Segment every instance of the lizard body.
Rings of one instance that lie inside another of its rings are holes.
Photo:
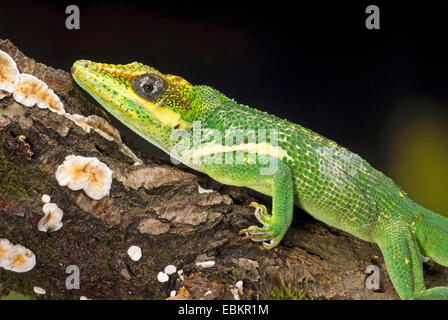
[[[78,60],[73,64],[72,73],[75,81],[115,117],[138,134],[182,162],[224,184],[248,187],[272,197],[272,214],[268,213],[265,206],[254,203],[256,217],[263,227],[251,226],[240,232],[250,239],[261,242],[267,250],[278,245],[289,227],[292,219],[294,205],[305,210],[317,219],[356,236],[364,240],[377,243],[383,254],[390,277],[400,297],[406,299],[448,299],[448,287],[425,288],[422,265],[422,256],[426,256],[443,265],[448,266],[448,219],[422,207],[413,201],[389,178],[374,168],[365,160],[334,142],[302,126],[235,102],[216,90],[206,86],[194,86],[182,78],[171,75],[165,75],[152,68],[136,62],[125,65],[116,65],[97,63],[86,60]]]

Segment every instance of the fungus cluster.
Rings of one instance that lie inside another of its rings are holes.
[[[166,266],[163,272],[159,272],[157,276],[158,281],[162,283],[166,282],[169,280],[169,276],[177,271],[177,268],[173,265],[169,265],[167,266]]]
[[[48,85],[44,82],[30,74],[20,73],[14,60],[6,53],[0,50],[0,99],[11,94],[16,101],[27,107],[32,107],[35,105],[42,109],[47,109],[60,115],[64,115],[68,119],[72,121],[86,132],[89,133],[91,128],[107,140],[116,142],[119,146],[119,150],[124,154],[133,160],[135,165],[140,165],[144,163],[133,153],[131,149],[124,144],[118,131],[103,118],[93,115],[87,117],[77,114],[71,114],[66,112],[60,99]]]
[[[29,271],[33,269],[36,263],[36,257],[32,251],[19,244],[13,245],[9,240],[5,239],[0,239],[0,267],[10,271],[19,272],[17,273],[25,272]]]
[[[28,107],[31,107],[35,105],[42,109],[47,108],[56,113],[61,114],[65,113],[64,107],[59,98],[48,85],[39,79],[29,74],[24,73],[20,73],[14,60],[6,53],[0,50],[0,99],[12,93],[15,100],[20,103]]]
[[[112,171],[103,163],[96,158],[92,157],[86,157],[71,155],[67,156],[62,164],[58,166],[55,176],[60,186],[66,186],[72,190],[82,190],[91,198],[95,200],[100,200],[104,197],[109,194],[112,182]]]

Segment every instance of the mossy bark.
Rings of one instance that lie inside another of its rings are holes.
[[[207,177],[183,167],[173,167],[169,161],[154,158],[136,148],[132,140],[122,138],[145,164],[133,167],[133,161],[120,152],[116,143],[106,140],[95,132],[87,133],[65,117],[36,107],[28,108],[19,104],[11,97],[0,99],[0,237],[25,246],[36,254],[37,264],[33,270],[19,274],[0,269],[0,286],[41,299],[78,299],[81,295],[93,299],[166,299],[174,289],[180,299],[233,299],[233,289],[237,280],[244,280],[242,299],[270,299],[273,289],[287,285],[291,293],[307,279],[307,299],[396,299],[397,295],[390,282],[378,247],[316,221],[296,208],[294,221],[281,245],[273,250],[265,251],[259,244],[242,240],[237,234],[240,229],[256,223],[249,202],[256,201],[270,205],[270,199],[246,189],[221,185]],[[114,171],[114,179],[110,195],[99,202],[90,199],[81,191],[73,191],[58,185],[53,173],[69,154],[97,157]],[[103,110],[87,100],[84,93],[75,86],[69,73],[40,64],[25,56],[7,40],[0,40],[0,50],[7,52],[16,61],[21,72],[32,74],[47,83],[61,99],[67,112],[88,115],[94,114],[109,119]],[[38,231],[37,224],[42,216],[41,194],[47,194],[64,211],[63,228],[55,232],[47,233]],[[367,275],[363,272],[370,263],[380,267],[381,289],[376,293],[364,287]],[[80,271],[80,289],[67,289],[65,284],[67,276],[66,267],[70,265],[77,265]],[[159,283],[156,276],[169,263],[183,271],[184,281],[176,273],[165,283]],[[425,277],[430,285],[443,285],[448,270],[440,267]],[[126,253],[131,244],[142,247],[143,257],[137,262],[132,261]],[[196,261],[212,260],[216,263],[212,268],[200,268]],[[33,286],[45,288],[48,294],[35,296]],[[216,190],[211,193],[198,193],[198,184],[204,188]]]

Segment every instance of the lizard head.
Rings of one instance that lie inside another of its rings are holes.
[[[108,111],[123,124],[148,141],[168,153],[178,142],[173,136],[174,131],[180,130],[193,131],[193,122],[200,119],[206,110],[214,108],[213,99],[204,99],[203,95],[210,90],[203,86],[193,86],[187,81],[180,77],[172,75],[165,75],[153,68],[136,62],[124,65],[117,65],[98,63],[86,60],[78,60],[72,65],[72,75],[77,84],[87,92]]]
[[[172,128],[187,128],[191,126],[188,120],[188,114],[190,110],[190,100],[193,94],[193,86],[187,81],[180,77],[172,75],[165,75],[153,68],[136,62],[124,65],[117,65],[98,63],[86,60],[78,60],[73,65],[71,71],[76,82],[110,112],[120,120],[124,118],[144,122],[148,125],[155,124],[161,127]]]

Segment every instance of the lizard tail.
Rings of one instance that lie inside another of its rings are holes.
[[[448,266],[448,218],[445,217],[424,208],[415,219],[416,229],[416,237],[423,255],[430,258],[435,261],[435,262],[444,266]]]

